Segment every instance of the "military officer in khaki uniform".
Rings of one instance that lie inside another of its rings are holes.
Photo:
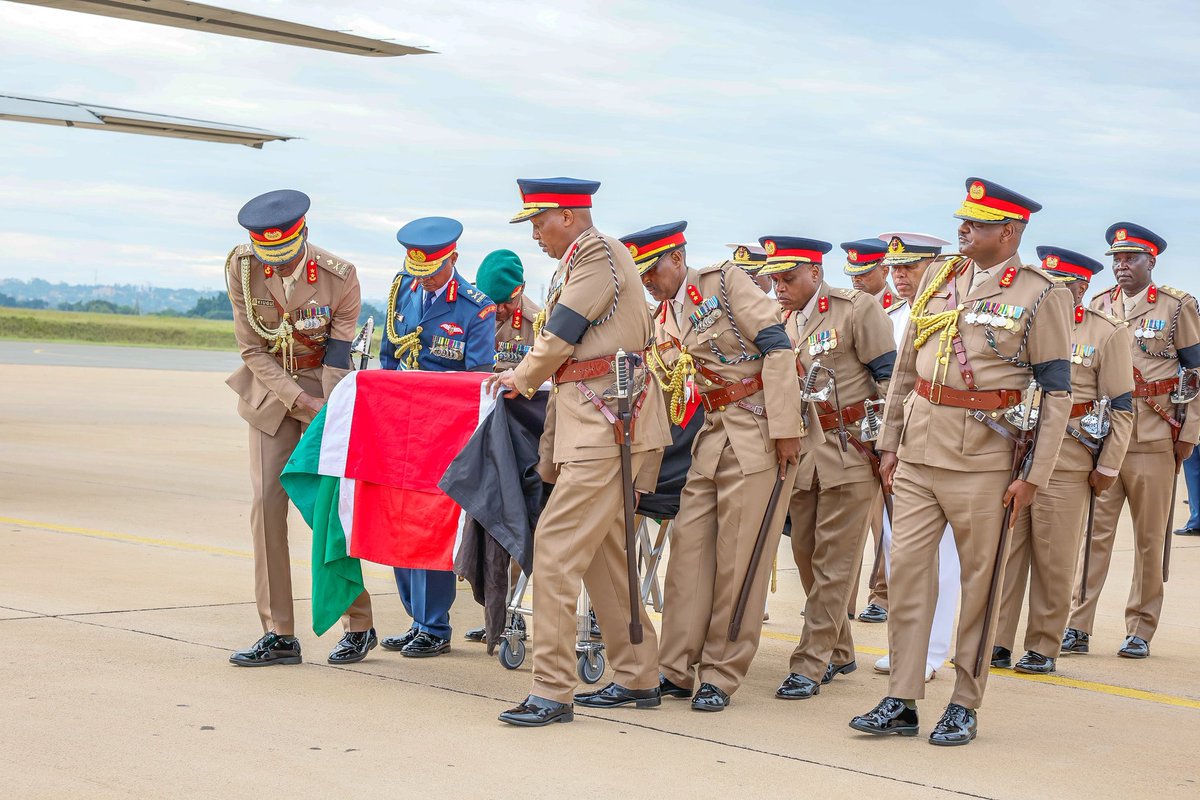
[[[665,581],[660,646],[661,693],[690,700],[693,710],[722,711],[740,685],[757,650],[771,567],[786,514],[786,501],[776,505],[756,568],[737,640],[729,641],[730,624],[749,572],[764,513],[775,485],[781,482],[780,498],[787,498],[794,480],[804,427],[792,353],[777,304],[764,294],[732,260],[697,270],[686,265],[685,221],[650,228],[621,238],[641,272],[642,283],[659,304],[655,317],[658,346],[648,359],[667,393],[672,424],[686,426],[694,399],[704,407],[705,421],[692,446],[692,459],[673,528]]]
[[[790,659],[790,672],[775,694],[780,699],[807,699],[819,693],[821,685],[856,669],[853,640],[845,610],[861,558],[873,501],[879,486],[876,457],[869,439],[862,439],[862,421],[877,419],[873,402],[883,398],[897,354],[890,321],[875,299],[861,291],[831,288],[824,280],[823,255],[833,247],[828,242],[798,237],[771,236],[760,239],[769,257],[762,271],[773,279],[777,299],[786,311],[785,326],[795,348],[795,367],[806,394],[815,400],[817,416],[809,422],[824,431],[824,442],[803,457],[790,501],[792,551],[807,595],[803,633]],[[810,382],[804,378],[817,361],[833,373],[834,385],[827,396],[822,391],[832,379],[824,372]]]
[[[841,244],[847,254],[843,272],[850,277],[853,288],[873,296],[890,318],[907,308],[907,303],[887,283],[891,268],[885,261],[887,242],[880,237]],[[868,605],[858,616],[858,620],[869,623],[881,623],[887,621],[887,586],[885,570],[880,569],[869,585]],[[881,489],[874,502],[869,524],[875,549],[880,547],[883,534],[883,499]],[[848,619],[855,616],[857,592],[861,577],[861,562],[853,582],[847,607]]]
[[[956,680],[950,703],[929,737],[934,745],[964,745],[974,739],[987,675],[986,662],[976,678],[976,654],[990,655],[1000,598],[989,596],[998,564],[1001,578],[1005,551],[999,551],[1006,504],[1017,517],[1051,476],[1070,411],[1070,293],[1037,268],[1023,266],[1017,252],[1028,218],[1041,205],[985,179],[969,178],[968,195],[958,211],[961,255],[944,258],[931,265],[911,309],[911,324],[902,343],[885,410],[885,425],[878,445],[885,484],[894,487],[894,512],[889,589],[889,693],[874,709],[851,720],[850,727],[866,733],[916,735],[919,730],[916,702],[925,692],[924,671],[937,585],[936,552],[948,521],[953,530],[961,561],[962,591],[955,656]],[[1013,480],[1014,447],[1020,436],[1004,413],[1021,402],[1033,378],[1042,389],[1036,449]]]
[[[1092,276],[1104,269],[1101,262],[1065,248],[1038,246],[1042,269],[1071,290],[1076,304],[1073,318],[1071,366],[1072,404],[1071,417],[1054,471],[1045,487],[1038,491],[1032,504],[1018,518],[1011,537],[992,666],[1013,668],[1020,673],[1045,674],[1054,672],[1063,630],[1070,611],[1071,594],[1090,493],[1100,494],[1114,482],[1123,462],[1133,425],[1131,339],[1126,326],[1104,313],[1085,309],[1082,303]],[[1030,584],[1029,607],[1023,655],[1013,666],[1011,657],[1027,579]],[[1109,420],[1108,436],[1099,435],[1097,414],[1106,414]]]
[[[653,341],[653,327],[632,257],[622,243],[595,230],[589,213],[598,182],[566,178],[518,181],[525,206],[512,221],[532,220],[533,237],[550,256],[559,260],[532,349],[517,367],[494,376],[488,383],[497,390],[508,390],[507,397],[532,396],[544,381],[553,379],[555,389],[548,403],[555,423],[543,437],[555,474],[543,475],[556,485],[538,522],[534,540],[533,689],[520,705],[500,715],[501,720],[521,727],[573,720],[573,694],[577,685],[575,652],[576,606],[582,581],[587,587],[614,673],[614,683],[583,698],[607,698],[609,705],[632,703],[641,708],[660,705],[657,637],[641,602],[632,610],[626,562],[621,454],[616,434],[614,356],[619,350],[642,358]],[[638,492],[654,490],[663,448],[671,441],[665,406],[657,383],[639,366],[635,376],[632,472]],[[630,612],[640,620],[644,637],[640,644],[630,643]]]
[[[1118,655],[1141,659],[1149,655],[1149,643],[1158,625],[1163,599],[1163,561],[1171,492],[1181,462],[1189,456],[1200,434],[1200,409],[1172,403],[1170,394],[1178,389],[1178,370],[1200,368],[1200,320],[1195,299],[1184,292],[1152,282],[1152,271],[1167,242],[1146,227],[1122,221],[1111,226],[1106,234],[1117,285],[1095,297],[1090,306],[1125,321],[1132,333],[1134,431],[1118,479],[1097,501],[1086,602],[1077,584],[1070,619],[1062,643],[1063,653],[1087,653],[1098,600],[1106,579],[1120,513],[1127,499],[1133,516],[1135,559],[1133,580],[1126,608],[1126,639]]]
[[[526,295],[522,261],[517,254],[509,250],[497,250],[487,255],[479,267],[476,278],[476,286],[496,303],[496,342],[495,371],[500,372],[515,367],[531,349],[533,340],[533,323],[542,308]]]
[[[225,382],[239,395],[238,412],[249,424],[249,445],[252,489],[251,528],[254,545],[255,595],[264,635],[250,648],[233,653],[229,661],[240,666],[301,663],[301,648],[295,635],[288,538],[288,497],[278,480],[301,435],[337,384],[351,369],[350,352],[361,304],[359,282],[353,265],[310,243],[305,216],[311,201],[300,191],[277,190],[252,199],[239,211],[238,222],[249,231],[250,243],[236,246],[227,259],[226,271],[236,337],[244,363]],[[361,661],[376,644],[369,596],[364,590],[343,619],[346,633],[328,659],[339,664]]]

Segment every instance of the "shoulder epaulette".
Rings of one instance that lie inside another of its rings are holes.
[[[847,300],[852,300],[863,293],[859,290],[851,288],[832,287],[830,292],[831,296],[838,297]]]
[[[473,285],[459,277],[458,282],[458,294],[478,307],[482,307],[493,302],[481,291]]]
[[[1127,326],[1128,322],[1101,310],[1088,307],[1087,311],[1107,321],[1115,327]]]
[[[906,299],[900,298],[891,306],[884,310],[890,315],[896,313],[907,306],[908,302]]]
[[[353,265],[339,259],[334,255],[315,246],[311,246],[312,251],[311,256],[312,260],[316,262],[318,266],[344,279],[353,268]]]
[[[719,262],[702,267],[697,270],[699,274],[705,274],[723,271],[729,266],[733,265],[733,261],[726,261],[722,262]]]
[[[1173,297],[1182,302],[1189,297],[1188,293],[1176,288],[1160,284],[1158,286],[1159,290]]]
[[[244,256],[253,255],[252,246],[248,243],[244,243],[236,246],[232,251],[231,256]]]
[[[1037,265],[1024,264],[1023,267],[1029,271],[1037,275],[1048,283],[1058,284],[1058,282],[1051,276]]]

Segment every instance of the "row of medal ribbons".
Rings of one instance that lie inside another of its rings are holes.
[[[989,325],[993,327],[1014,330],[1025,311],[1024,307],[1012,305],[991,301],[974,301],[971,310],[963,317],[968,325]]]
[[[1166,320],[1162,319],[1142,319],[1134,332],[1135,337],[1142,339],[1165,339],[1165,334]]]

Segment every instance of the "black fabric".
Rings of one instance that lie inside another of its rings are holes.
[[[489,648],[497,641],[505,623],[509,558],[516,560],[526,574],[532,574],[533,532],[553,486],[543,482],[537,471],[539,441],[543,431],[548,393],[540,390],[532,399],[500,400],[446,470],[438,486],[470,516],[456,555],[454,572],[471,584],[475,600],[484,606]],[[699,408],[685,429],[672,427],[673,442],[665,450],[656,491],[642,496],[638,512],[656,519],[672,518],[678,513],[680,495],[690,466],[692,441],[703,424],[703,412]]]
[[[896,351],[890,351],[873,360],[866,365],[876,383],[891,379],[897,354]]]
[[[1200,367],[1200,344],[1189,346],[1177,349],[1178,359],[1180,363],[1186,368],[1193,368]]]
[[[779,323],[765,328],[758,333],[754,340],[755,346],[764,354],[777,350],[792,350],[792,345],[783,324]]]
[[[1043,390],[1048,392],[1057,391],[1071,392],[1070,373],[1070,362],[1066,359],[1056,359],[1049,361],[1043,362],[1032,365],[1033,375]]]
[[[564,341],[574,345],[579,343],[590,324],[589,319],[559,302],[553,309],[546,324],[546,329]]]
[[[323,365],[339,369],[351,369],[351,350],[352,342],[329,338],[326,343],[325,355],[322,360]]]
[[[1132,393],[1126,392],[1111,399],[1110,406],[1112,410],[1132,412],[1133,408]]]

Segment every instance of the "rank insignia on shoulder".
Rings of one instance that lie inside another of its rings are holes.
[[[861,293],[860,290],[852,288],[835,288],[835,292],[846,299],[852,300]]]
[[[718,298],[714,296],[706,299],[702,298],[696,304],[698,309],[689,315],[689,321],[697,333],[704,332],[713,326],[722,316]],[[701,296],[696,291],[696,297]],[[694,287],[688,286],[691,291]]]
[[[1096,349],[1094,346],[1080,343],[1072,343],[1071,363],[1088,367],[1092,366]]]
[[[454,323],[448,322],[444,322],[439,327],[448,334],[452,336],[457,335],[462,335],[464,332],[460,326]]]
[[[1163,292],[1181,301],[1186,299],[1187,295],[1185,291],[1164,285],[1159,285],[1158,288]]]
[[[830,329],[812,334],[808,338],[808,351],[809,355],[815,356],[823,353],[827,353],[835,349],[838,344],[838,337],[836,329]]]
[[[459,361],[464,360],[465,350],[465,342],[442,336],[432,336],[430,353],[434,356],[448,360]]]
[[[487,298],[485,294],[477,289],[463,289],[468,298],[477,304],[483,303],[483,301]]]
[[[482,308],[477,315],[479,319],[485,319],[489,315],[494,314],[496,310],[496,304],[491,304]],[[519,314],[519,310],[513,315]]]

